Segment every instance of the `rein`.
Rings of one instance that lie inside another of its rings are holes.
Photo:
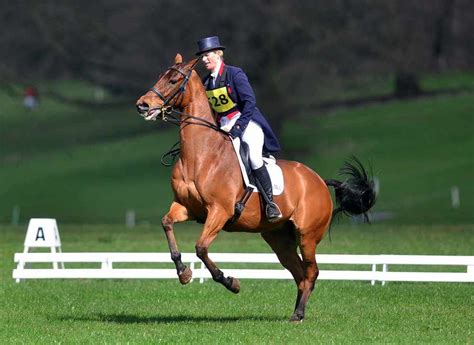
[[[165,109],[165,112],[162,112],[162,121],[171,123],[179,126],[183,123],[186,125],[198,125],[206,127],[229,136],[229,134],[221,129],[213,123],[203,118],[190,115],[183,112],[176,110],[170,106]],[[161,164],[165,166],[169,167],[173,165],[177,157],[180,153],[180,147],[176,147],[179,145],[180,141],[178,141],[165,153],[161,157]],[[173,115],[173,113],[180,115],[185,118],[180,118]],[[171,157],[171,161],[167,161],[169,156]],[[191,121],[188,119],[196,120],[199,122]]]
[[[150,110],[157,109],[161,109],[161,119],[162,121],[171,123],[179,126],[183,123],[189,125],[193,124],[202,126],[210,128],[216,131],[224,133],[227,135],[229,134],[218,127],[218,126],[210,121],[209,121],[204,118],[191,115],[180,111],[176,109],[172,106],[168,106],[164,108],[160,107],[161,108],[153,108]],[[180,115],[176,117],[174,114]],[[199,122],[189,121],[195,120]]]

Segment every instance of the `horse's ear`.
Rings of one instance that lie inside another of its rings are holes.
[[[181,54],[177,53],[177,54],[175,58],[175,64],[178,64],[183,62],[183,58],[182,58]]]

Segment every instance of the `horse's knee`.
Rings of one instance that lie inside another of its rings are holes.
[[[173,224],[173,222],[168,215],[165,215],[162,219],[161,221],[162,225],[165,230],[169,229]]]
[[[207,247],[205,247],[201,245],[196,245],[195,248],[196,256],[197,254],[198,258],[202,260],[206,255],[207,257],[208,252]]]

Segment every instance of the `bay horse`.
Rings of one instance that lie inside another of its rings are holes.
[[[315,259],[316,247],[330,225],[333,214],[333,203],[328,187],[333,185],[338,206],[334,213],[365,214],[376,202],[373,182],[360,162],[356,159],[355,164],[347,161],[342,171],[350,176],[344,182],[333,180],[324,180],[310,168],[299,162],[283,160],[276,161],[283,171],[285,191],[274,198],[284,216],[276,223],[268,223],[258,193],[252,193],[240,217],[233,223],[228,221],[233,217],[236,203],[244,193],[244,184],[239,165],[230,137],[218,127],[217,119],[211,110],[201,79],[194,69],[198,58],[184,63],[181,55],[177,54],[173,65],[162,75],[152,88],[137,100],[136,104],[139,114],[148,120],[160,119],[180,125],[180,155],[173,167],[171,181],[174,197],[168,212],[162,219],[162,224],[179,280],[183,284],[188,284],[192,276],[191,270],[183,264],[173,231],[173,224],[192,220],[205,224],[195,247],[196,253],[210,272],[214,281],[218,282],[234,293],[238,293],[240,289],[239,279],[225,275],[208,256],[208,249],[220,231],[259,233],[276,254],[282,265],[291,272],[297,286],[296,306],[289,321],[300,322],[304,319],[306,305],[315,285],[319,270]],[[296,250],[299,246],[301,258]]]

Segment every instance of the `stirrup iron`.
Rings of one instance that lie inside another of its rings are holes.
[[[270,222],[276,222],[283,217],[281,211],[278,206],[275,202],[270,202],[266,204],[265,211],[267,219]]]

